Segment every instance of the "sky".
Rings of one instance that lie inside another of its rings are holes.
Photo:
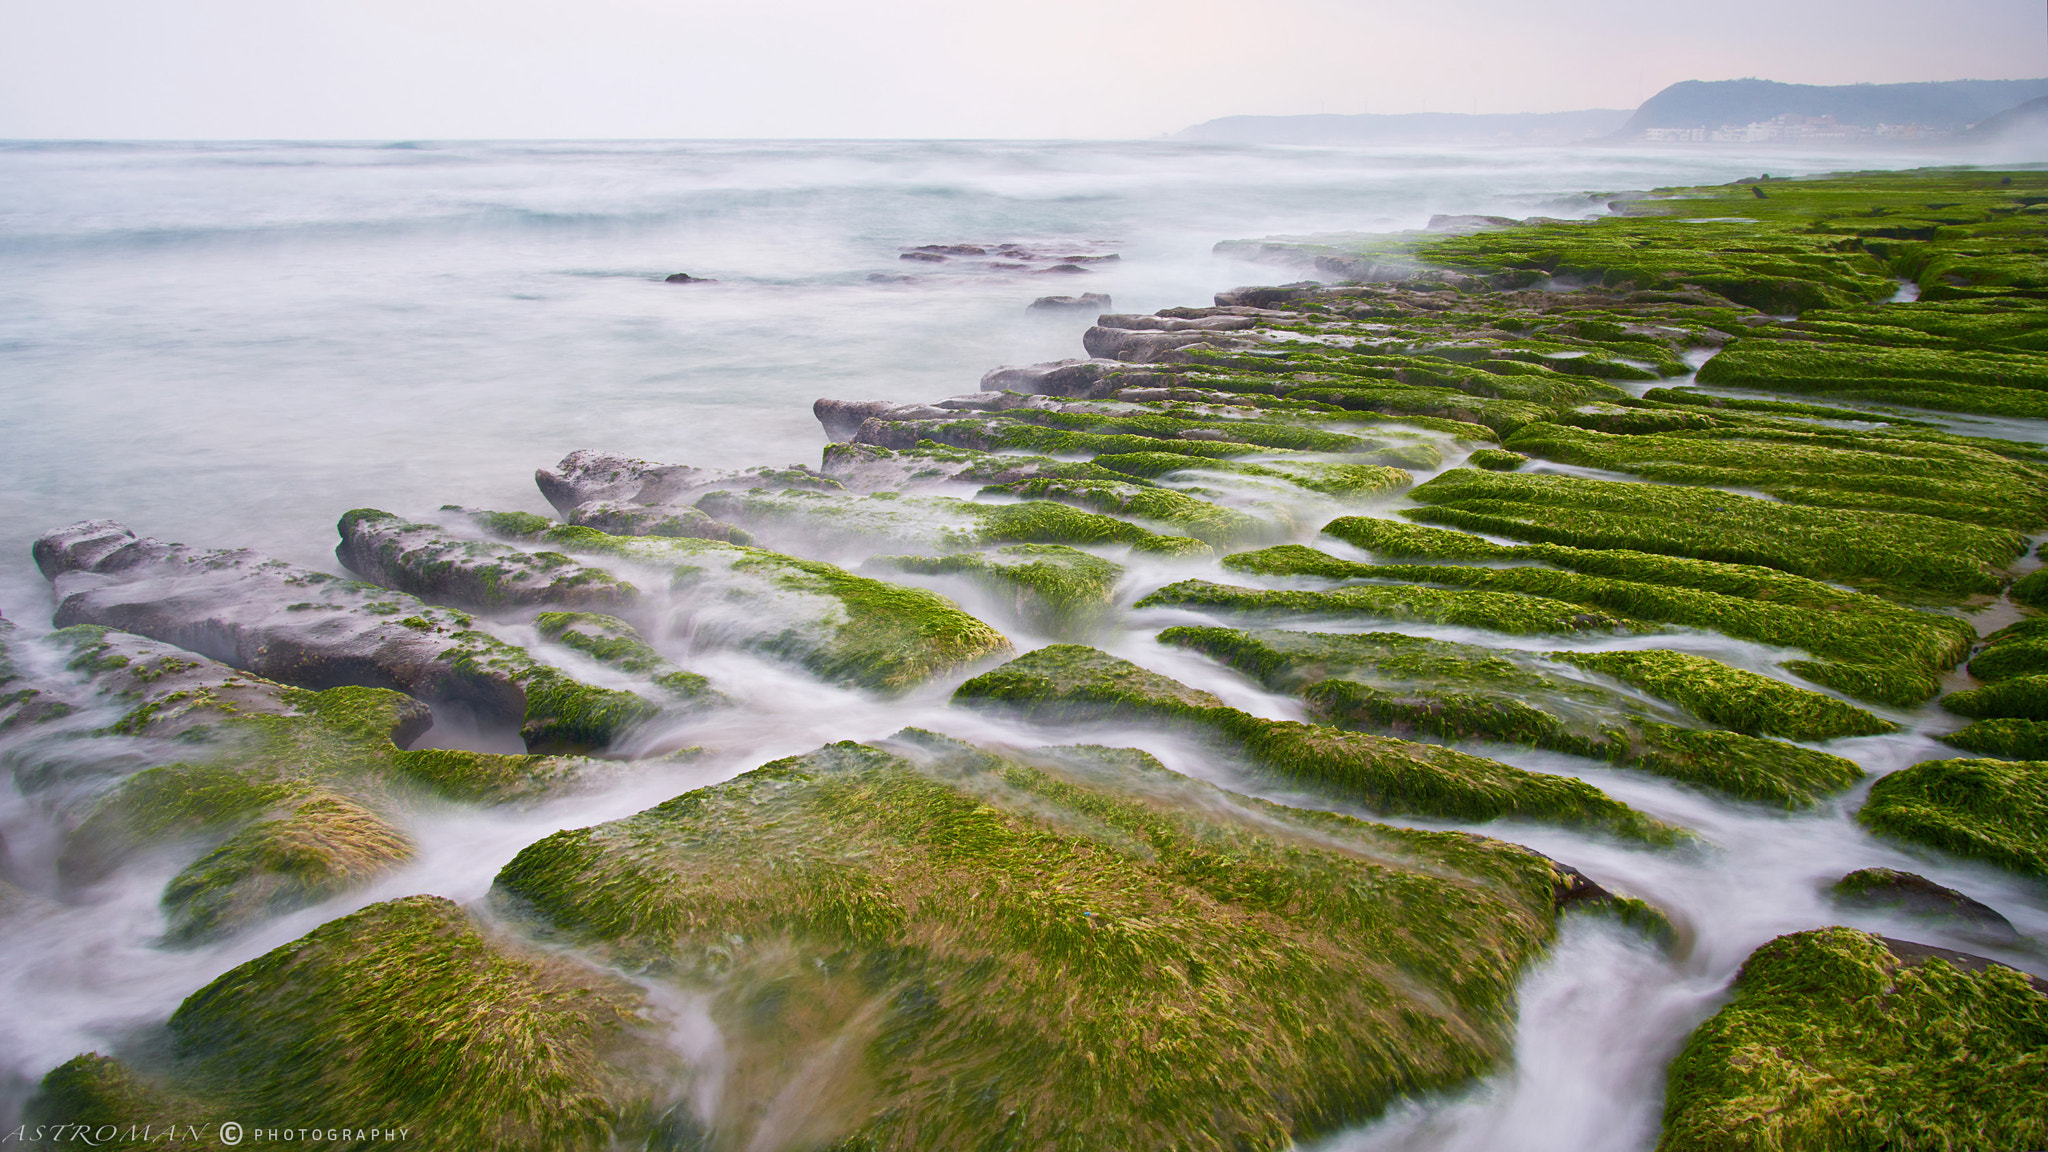
[[[1231,114],[1557,111],[1633,107],[1673,81],[1749,77],[1813,84],[2048,77],[2048,15],[2043,0],[1578,0],[762,0],[0,0],[0,138],[147,139],[808,138],[1147,138]]]

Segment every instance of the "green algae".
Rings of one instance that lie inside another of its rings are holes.
[[[558,612],[541,614],[534,619],[538,632],[548,639],[585,653],[594,659],[622,671],[645,676],[679,701],[706,703],[721,699],[705,677],[674,665],[650,646],[629,623],[603,614]]]
[[[1939,701],[1944,709],[1975,719],[2018,719],[2039,721],[2048,720],[2048,673],[2032,673],[2008,677],[1982,688],[1950,693]]]
[[[1652,435],[1619,435],[1542,423],[1523,430],[1506,443],[1514,450],[1560,462],[1626,472],[1665,483],[1749,488],[1795,504],[1903,512],[2026,531],[2048,524],[2048,473],[1978,447],[1846,435],[1830,431],[1793,432],[1753,427],[1689,431]]]
[[[1616,551],[1607,552],[1544,546],[1506,548],[1471,536],[1381,534],[1378,521],[1336,521],[1341,534],[1365,541],[1394,540],[1389,547],[1547,560],[1584,571],[1565,572],[1535,567],[1492,568],[1449,565],[1370,565],[1344,561],[1305,546],[1289,545],[1226,557],[1224,566],[1271,576],[1308,575],[1326,578],[1415,581],[1409,588],[1428,593],[1422,584],[1447,584],[1493,596],[1518,596],[1554,604],[1577,604],[1609,615],[1609,626],[1646,630],[1651,622],[1708,628],[1743,639],[1802,647],[1825,659],[1787,661],[1785,667],[1813,681],[1862,698],[1907,707],[1936,694],[1939,671],[1965,656],[1974,632],[1964,620],[1907,609],[1873,597],[1759,568]],[[1270,610],[1335,611],[1335,598],[1365,591],[1378,596],[1388,585],[1368,584],[1315,593],[1271,593]],[[1472,617],[1459,621],[1506,632],[1517,629]],[[1248,607],[1263,593],[1239,602]]]
[[[1320,532],[1365,550],[1377,557],[1392,559],[1475,560],[1509,558],[1522,550],[1516,545],[1496,543],[1472,534],[1429,527],[1404,521],[1347,515],[1330,521]]]
[[[1742,734],[1695,729],[1677,709],[1649,707],[1617,691],[1571,677],[1542,654],[1494,649],[1390,633],[1334,634],[1179,627],[1160,632],[1159,642],[1199,651],[1258,680],[1269,689],[1300,694],[1315,719],[1342,727],[1445,740],[1499,740],[1595,758],[1723,792],[1738,798],[1789,807],[1807,806],[1859,780],[1863,773],[1853,762],[1817,751]]]
[[[963,574],[994,594],[1005,598],[1014,617],[1037,632],[1063,638],[1084,638],[1099,630],[1108,620],[1114,607],[1114,592],[1124,573],[1124,567],[1101,557],[1057,544],[1022,544],[983,553],[956,553],[941,557],[894,556],[874,557],[867,563],[870,567],[931,575]]]
[[[563,549],[669,568],[676,588],[695,591],[720,608],[719,630],[740,646],[792,660],[825,679],[895,692],[979,659],[1010,650],[1006,638],[941,595],[856,575],[836,566],[752,547],[695,538],[616,537],[585,527],[555,527],[540,539]],[[1088,515],[1057,505],[1047,505],[1075,515]]]
[[[1518,452],[1501,449],[1484,448],[1473,451],[1467,459],[1467,465],[1493,471],[1513,471],[1528,461],[1528,457]]]
[[[2048,878],[2048,762],[1957,759],[1926,761],[1878,780],[1856,819],[1877,835],[1980,860],[2036,878]]]
[[[1266,520],[1171,489],[1136,485],[1127,481],[1079,480],[1040,477],[1028,480],[989,486],[980,490],[982,495],[1001,493],[1029,500],[1049,500],[1159,524],[1172,530],[1172,534],[1188,536],[1214,546],[1229,546],[1244,542],[1285,538],[1288,526]]]
[[[1977,721],[1957,731],[1936,737],[1943,742],[1964,750],[2004,759],[2021,760],[2048,760],[2048,722],[2018,719],[1994,719]]]
[[[1094,459],[1096,465],[1119,474],[1153,480],[1181,473],[1218,473],[1278,481],[1309,491],[1336,497],[1361,497],[1397,492],[1414,484],[1413,474],[1403,469],[1384,465],[1327,463],[1319,461],[1278,459],[1256,463],[1222,460],[1198,460],[1168,452],[1105,454]]]
[[[1629,550],[1775,568],[1796,575],[1912,594],[1987,595],[2000,590],[2002,569],[2024,551],[2024,538],[2014,532],[1913,514],[1800,506],[1704,488],[1456,469],[1410,491],[1411,498],[1427,506],[1403,514],[1424,522],[1520,539],[1584,548]]]
[[[2040,418],[2048,415],[2048,368],[2040,357],[1952,350],[1924,350],[1771,341],[1761,345],[1740,341],[1703,366],[1697,378],[1701,384],[1810,394],[1841,400],[1870,402],[2007,417]]]
[[[1675,703],[1707,722],[1749,735],[1811,741],[1895,732],[1899,726],[1831,697],[1695,655],[1664,650],[1558,653],[1555,659],[1604,674]]]
[[[365,808],[337,795],[315,795],[283,817],[247,826],[172,878],[161,898],[170,920],[169,939],[184,944],[222,935],[271,916],[305,907],[359,887],[383,873],[412,860],[415,848],[405,835]]]
[[[1375,1114],[1405,1093],[1466,1082],[1505,1056],[1515,977],[1550,937],[1558,872],[1532,852],[1474,836],[1401,830],[1249,800],[1182,777],[1129,749],[1057,749],[1000,757],[912,730],[879,747],[839,743],[682,796],[626,820],[557,834],[527,848],[498,876],[498,896],[621,962],[650,964],[670,984],[708,991],[725,1041],[729,1076],[714,1128],[718,1147],[765,1143],[773,1102],[797,1076],[828,1074],[834,1087],[811,1111],[810,1144],[843,1148],[1283,1148]]]
[[[1222,705],[1215,697],[1091,648],[1059,644],[1030,653],[962,684],[954,701],[1018,714],[1039,722],[1105,717],[1200,724],[1231,744],[1259,771],[1355,801],[1380,812],[1478,821],[1521,818],[1603,830],[1622,837],[1657,843],[1674,843],[1680,833],[1617,802],[1584,781],[1525,772],[1491,760],[1440,747],[1314,725],[1267,720]]]
[[[1173,607],[1246,614],[1351,617],[1466,626],[1513,634],[1532,635],[1641,630],[1647,627],[1575,604],[1539,596],[1497,592],[1441,589],[1412,585],[1358,585],[1327,591],[1271,590],[1225,585],[1203,580],[1184,580],[1159,589],[1136,602],[1135,608]]]
[[[156,1124],[159,1135],[168,1116],[152,1109],[171,1099],[192,1107],[176,1119],[232,1118],[252,1134],[269,1126],[429,1133],[434,1147],[473,1152],[510,1147],[602,1150],[646,1104],[621,1074],[638,1064],[658,1068],[652,1042],[634,1016],[641,1006],[631,988],[560,960],[518,953],[485,937],[454,904],[436,897],[418,896],[378,904],[334,921],[230,971],[183,1001],[166,1026],[167,1051],[125,1067],[103,1057],[80,1057],[46,1077],[36,1111],[50,1123]]]
[[[1826,928],[1779,937],[1753,953],[1735,980],[1734,999],[1694,1032],[1669,1071],[1660,1152],[1743,1150],[1791,1152],[1905,1148],[2028,1148],[2048,1144],[2048,1114],[2042,1113],[2039,1053],[2048,1042],[2048,999],[2020,972],[1995,964],[1974,972],[1937,956],[1916,962],[1901,958],[1880,938],[1848,928]]]
[[[778,532],[836,545],[864,547],[886,542],[934,551],[961,551],[997,544],[1048,543],[1081,546],[1127,544],[1141,551],[1170,555],[1209,555],[1209,547],[1181,534],[1160,534],[1123,519],[1049,500],[985,503],[944,497],[904,496],[891,492],[855,499],[832,494],[790,490],[710,493],[698,502],[701,508],[764,533]],[[1242,530],[1264,535],[1272,531],[1251,517],[1163,489],[1145,488],[1128,492],[1128,501],[1227,537]],[[1103,490],[1072,481],[1048,482],[1060,494]]]

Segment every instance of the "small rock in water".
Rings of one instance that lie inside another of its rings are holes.
[[[988,250],[980,246],[968,244],[952,244],[950,245],[921,245],[906,251],[913,253],[928,253],[946,256],[977,256],[986,255]]]
[[[1047,296],[1036,299],[1027,307],[1031,310],[1058,311],[1100,311],[1111,307],[1111,296],[1094,292],[1077,296]]]
[[[2018,939],[2018,934],[2011,923],[2002,914],[1958,891],[1938,884],[1916,874],[1874,866],[1849,873],[1831,887],[1830,892],[1838,903],[1853,906],[1901,911],[1909,914],[1957,920],[1984,934],[2006,939]]]
[[[678,272],[665,277],[664,283],[716,283],[716,279],[695,276],[682,272]]]
[[[1443,231],[1484,227],[1499,227],[1516,225],[1518,221],[1504,217],[1485,215],[1456,215],[1436,214],[1431,217],[1425,227],[1429,231]]]
[[[1040,274],[1050,273],[1069,274],[1090,272],[1090,270],[1080,265],[1071,263],[1062,263],[1038,270]]]
[[[915,251],[903,252],[899,258],[900,260],[937,263],[947,261],[947,256],[935,253]]]

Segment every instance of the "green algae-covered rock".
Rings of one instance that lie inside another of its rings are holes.
[[[2048,673],[2032,673],[2004,678],[1985,687],[1950,693],[1939,701],[1944,709],[1975,719],[2014,719],[2048,721]]]
[[[1494,471],[1513,471],[1528,461],[1529,457],[1518,452],[1501,449],[1484,448],[1473,451],[1467,459],[1467,465],[1474,467]]]
[[[1735,981],[1734,999],[1695,1031],[1669,1071],[1660,1152],[1835,1152],[1846,1149],[1939,1148],[2028,1148],[2048,1146],[2048,1114],[2040,1106],[2048,1085],[2039,1054],[2048,1046],[2048,998],[2039,981],[2010,968],[1840,927],[1781,936],[1753,952]]]
[[[1553,424],[1527,427],[1505,443],[1515,451],[1565,463],[1630,473],[1660,482],[1758,490],[1795,504],[1901,512],[2024,531],[2036,530],[2048,521],[2048,476],[2038,467],[1977,447],[1895,438],[1879,438],[1830,430],[1796,431],[1752,426],[1648,435],[1616,435]]]
[[[341,516],[336,558],[349,569],[374,582],[439,603],[479,610],[526,605],[552,605],[567,608],[616,610],[637,601],[639,590],[602,569],[582,565],[557,552],[530,553],[495,541],[464,537],[438,525],[411,522],[376,509],[355,509]]]
[[[645,676],[675,699],[702,705],[721,699],[704,676],[681,669],[654,650],[629,623],[607,615],[577,612],[541,613],[534,621],[539,632],[546,638],[582,652],[600,662],[629,673]]]
[[[605,1149],[616,1136],[643,1135],[651,1108],[641,1085],[677,1071],[635,1014],[646,1010],[635,988],[588,968],[487,938],[457,906],[438,897],[417,896],[370,906],[238,967],[188,997],[167,1023],[165,1040],[128,1064],[97,1055],[81,1056],[49,1074],[30,1110],[44,1123],[145,1124],[196,1123],[209,1138],[219,1121],[233,1120],[249,1132],[274,1126],[304,1129],[400,1130],[435,1147],[470,1152],[508,1148]],[[369,1146],[368,1135],[349,1138],[352,1146]]]
[[[1936,737],[1944,742],[1961,749],[2000,758],[2019,760],[2048,760],[2048,722],[2016,719],[1995,719],[1977,721],[1960,730]]]
[[[1330,727],[1264,719],[1223,705],[1216,697],[1087,646],[1056,645],[1034,651],[961,685],[954,701],[1047,722],[1113,718],[1185,726],[1191,722],[1219,737],[1260,772],[1359,802],[1381,812],[1474,821],[1517,818],[1602,830],[1624,838],[1662,844],[1677,841],[1683,834],[1620,803],[1583,780],[1532,773],[1452,749]]]
[[[1700,487],[1628,483],[1572,477],[1457,469],[1442,474],[1409,493],[1426,507],[1408,514],[1426,522],[1516,538],[1586,548],[1612,548],[1768,567],[1814,579],[1955,595],[1996,593],[2001,569],[2022,553],[2025,539],[2013,531],[1906,513],[1799,506]]]
[[[1680,705],[1703,720],[1753,736],[1771,736],[1794,740],[1819,741],[1848,736],[1866,736],[1898,731],[1898,725],[1834,698],[1703,657],[1664,649],[1594,653],[1559,653],[1556,659],[1609,676]]]
[[[723,541],[687,538],[615,537],[587,528],[557,526],[536,538],[568,552],[603,556],[671,570],[671,588],[685,595],[697,618],[695,632],[699,642],[747,648],[790,659],[828,680],[891,691],[900,690],[974,661],[1010,650],[1007,638],[936,593],[859,576],[835,566]]]
[[[1101,629],[1113,610],[1115,589],[1125,571],[1122,565],[1080,550],[1057,544],[1022,544],[983,553],[955,553],[940,557],[888,556],[870,558],[867,567],[930,575],[963,574],[986,590],[1009,601],[1014,618],[1038,632],[1067,639],[1084,639]]]
[[[1257,615],[1303,615],[1336,618],[1346,617],[1463,625],[1512,634],[1567,634],[1615,630],[1647,631],[1650,627],[1574,604],[1538,596],[1486,591],[1450,590],[1411,585],[1358,585],[1327,591],[1272,590],[1241,587],[1187,579],[1161,588],[1136,602],[1135,608],[1174,607]]]
[[[1125,480],[1080,480],[1040,477],[983,488],[981,494],[1005,494],[1028,500],[1047,500],[1157,524],[1168,535],[1186,536],[1216,547],[1284,539],[1292,525],[1247,514],[1176,490],[1150,485],[1137,485]]]
[[[525,849],[498,875],[498,897],[601,956],[708,999],[728,1061],[710,1141],[716,1147],[1281,1149],[1374,1113],[1405,1093],[1457,1084],[1493,1066],[1506,1052],[1515,978],[1550,936],[1559,873],[1526,849],[1465,834],[1406,831],[1249,800],[1179,776],[1133,750],[1055,748],[1003,758],[912,730],[876,747],[844,743],[778,762],[607,825],[558,833]],[[811,1101],[793,1122],[785,1102]]]
[[[1824,659],[1787,661],[1784,667],[1813,681],[1861,698],[1902,706],[1917,704],[1939,691],[1939,673],[1967,655],[1975,633],[1964,619],[1911,609],[1873,596],[1761,567],[1617,550],[1593,550],[1554,545],[1504,546],[1467,534],[1428,529],[1381,528],[1390,522],[1351,517],[1331,522],[1330,535],[1391,554],[1418,553],[1429,559],[1530,559],[1568,569],[1479,567],[1456,565],[1366,565],[1341,560],[1305,546],[1284,546],[1225,557],[1224,566],[1274,576],[1307,575],[1336,579],[1396,579],[1542,597],[1609,611],[1620,618],[1708,628],[1738,638],[1802,647]]]
[[[1190,478],[1206,473],[1271,481],[1312,492],[1342,498],[1390,494],[1413,485],[1413,475],[1402,468],[1370,464],[1334,463],[1307,459],[1295,460],[1282,458],[1254,463],[1225,460],[1204,460],[1167,452],[1135,452],[1096,456],[1094,464],[1121,474],[1152,479],[1187,473]]]
[[[1862,825],[1879,835],[1980,860],[2037,878],[2048,878],[2048,762],[1956,759],[1926,761],[1879,779],[1857,818]]]
[[[166,887],[162,901],[171,919],[170,938],[182,943],[223,934],[261,919],[310,905],[355,888],[414,857],[414,846],[406,835],[366,809],[339,796],[315,795],[282,817],[250,825],[180,872]]]
[[[1071,545],[1127,545],[1138,551],[1172,555],[1209,555],[1210,547],[1183,533],[1159,533],[1122,519],[1045,498],[1006,503],[987,503],[934,496],[904,496],[888,491],[857,499],[830,493],[791,490],[782,492],[714,492],[698,503],[709,513],[750,527],[766,540],[798,550],[819,547],[834,550],[872,551],[889,547],[909,547],[924,551],[955,551],[1007,543],[1053,543]],[[1137,516],[1141,507],[1214,534],[1259,536],[1271,532],[1252,517],[1163,489],[1147,488],[1131,493],[1125,502]],[[1065,496],[1086,490],[1102,497],[1104,489],[1074,481],[1049,481]],[[1116,503],[1103,499],[1090,507]]]
[[[1272,690],[1299,693],[1316,719],[1335,726],[1446,740],[1501,740],[1606,760],[1752,800],[1792,807],[1809,805],[1856,782],[1864,774],[1854,762],[1824,752],[1732,732],[1705,730],[1678,708],[1648,706],[1625,693],[1568,675],[1553,662],[1578,658],[1472,646],[1393,633],[1333,634],[1178,627],[1161,632],[1160,642],[1200,651],[1253,677]],[[1734,670],[1702,660],[1724,674]]]

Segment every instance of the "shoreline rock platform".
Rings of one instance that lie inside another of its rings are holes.
[[[1685,919],[1514,841],[1558,833],[1675,861],[1718,850],[1634,781],[1761,813],[1840,813],[1892,854],[2039,883],[2048,875],[2048,585],[2033,575],[2048,513],[2048,405],[2048,174],[1931,170],[1602,195],[1612,214],[1589,221],[1442,216],[1421,232],[1226,242],[1224,250],[1319,278],[1219,292],[1211,305],[1097,316],[1072,360],[991,369],[972,391],[922,404],[821,398],[818,464],[724,472],[582,449],[535,476],[558,518],[459,507],[335,510],[342,578],[239,550],[158,542],[109,519],[52,528],[34,546],[56,606],[51,631],[0,621],[0,731],[18,782],[69,829],[48,886],[0,886],[0,920],[165,858],[163,950],[194,949],[399,878],[420,853],[414,813],[534,803],[631,779],[678,734],[741,705],[706,655],[731,652],[874,701],[925,697],[975,739],[919,727],[780,758],[625,816],[536,838],[470,907],[424,894],[377,900],[225,972],[114,1050],[79,1054],[44,1077],[30,1123],[410,1126],[446,1149],[1288,1149],[1501,1070],[1513,1054],[1517,986],[1573,917],[1606,917],[1648,949],[1684,949]],[[1670,1066],[1660,1149],[2048,1146],[2048,983],[2008,965],[2033,946],[1999,912],[1918,873],[1872,866],[1841,880],[1829,922],[1763,942]],[[908,263],[1078,274],[1110,257],[959,243],[905,250]],[[1940,711],[1959,755],[1871,773],[1867,748]],[[1092,736],[1167,731],[1223,765],[1214,783]],[[439,714],[519,734],[520,755],[415,746]],[[1899,914],[1974,933],[1992,957],[1880,934]],[[671,1042],[679,1004],[720,1037],[715,1071]],[[1226,703],[1225,681],[1298,710],[1277,719]],[[1694,651],[1705,634],[1767,654],[1742,667]],[[1590,778],[1510,764],[1532,748]]]

